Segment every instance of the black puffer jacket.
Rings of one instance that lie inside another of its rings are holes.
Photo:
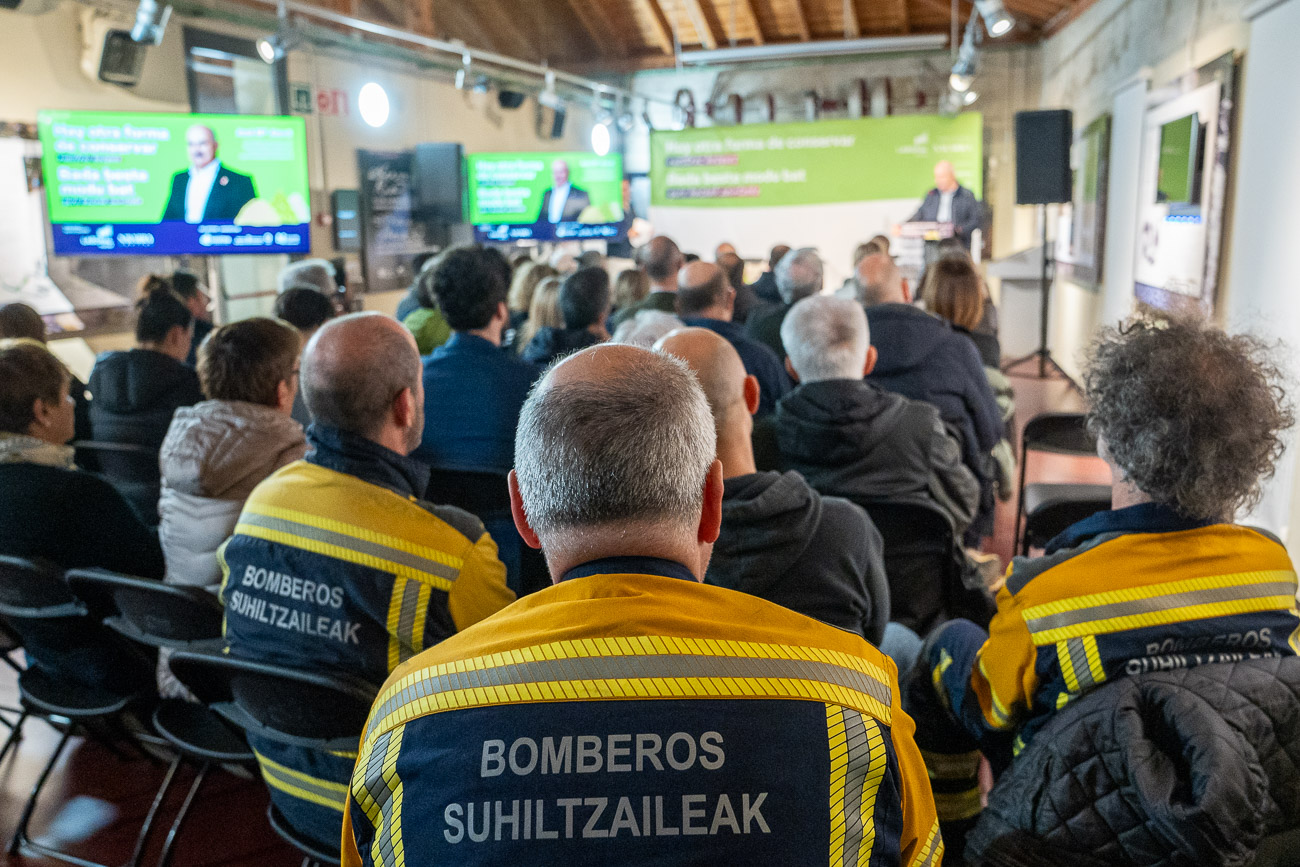
[[[600,343],[601,339],[586,329],[563,329],[551,327],[544,327],[538,330],[521,354],[522,359],[539,365],[547,365],[557,358]]]
[[[1300,828],[1300,657],[1271,657],[1125,677],[1092,692],[1057,712],[992,790],[987,808],[967,841],[967,863],[980,865],[998,863],[993,851],[1008,849],[1007,841],[1027,832],[1038,841],[1039,854],[1060,853],[1058,864],[1080,863],[1079,856],[1113,867],[1204,867],[1251,864],[1261,838]]]
[[[162,445],[176,408],[196,404],[204,399],[195,370],[160,352],[141,349],[109,352],[97,360],[88,385],[91,393],[90,416],[95,439],[104,442],[129,443],[157,448]]]

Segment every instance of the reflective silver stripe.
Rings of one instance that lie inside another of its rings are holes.
[[[402,593],[397,634],[399,660],[403,662],[412,656],[422,645],[422,636],[414,636],[414,625],[419,605],[422,584],[414,580],[406,580]]]
[[[1085,623],[1122,617],[1153,613],[1197,605],[1219,603],[1259,597],[1294,595],[1297,585],[1292,581],[1274,581],[1189,591],[1141,599],[1129,600],[1067,611],[1026,620],[1029,632],[1033,634]]]
[[[920,867],[930,867],[934,859],[936,851],[938,850],[942,842],[941,830],[936,829],[925,858]]]
[[[847,763],[845,775],[844,805],[845,837],[841,863],[847,867],[858,864],[864,830],[862,822],[861,807],[864,785],[870,767],[871,757],[867,729],[861,714],[851,708],[840,708],[845,729],[847,756]]]
[[[397,860],[394,854],[393,838],[390,832],[391,819],[390,815],[394,790],[384,766],[387,759],[391,740],[395,732],[387,732],[376,739],[367,761],[362,789],[372,804],[365,805],[367,814],[374,809],[378,814],[378,821],[375,825],[375,845],[371,851],[377,855],[375,867],[396,867]],[[396,780],[395,767],[390,774]],[[403,729],[397,729],[399,736]]]
[[[1073,666],[1075,676],[1081,690],[1085,690],[1097,684],[1092,675],[1087,656],[1084,640],[1079,638],[1072,638],[1066,640],[1066,648]]]
[[[572,658],[515,663],[486,669],[454,672],[423,678],[393,696],[373,713],[367,731],[372,732],[392,712],[403,705],[438,693],[482,687],[542,682],[661,678],[795,679],[828,683],[868,695],[887,708],[893,704],[890,686],[870,675],[841,666],[821,662],[791,659],[664,654]]]
[[[458,576],[459,570],[430,559],[385,545],[286,519],[272,517],[245,510],[239,519],[239,523],[297,536],[386,560],[426,573],[452,581]]]

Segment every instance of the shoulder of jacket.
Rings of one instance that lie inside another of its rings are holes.
[[[1007,588],[1013,595],[1021,593],[1031,581],[1049,571],[1107,542],[1128,535],[1119,531],[1097,535],[1076,546],[1060,550],[1037,558],[1013,557],[1006,583]]]
[[[422,509],[438,519],[466,538],[471,545],[476,544],[486,532],[485,526],[479,518],[468,512],[454,506],[434,504],[423,500],[416,500],[416,504]]]

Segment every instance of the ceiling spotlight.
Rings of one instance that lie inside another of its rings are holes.
[[[630,111],[626,111],[619,115],[616,121],[616,125],[620,131],[627,133],[631,131],[635,124],[635,118]]]
[[[985,27],[990,36],[996,38],[1005,35],[1011,31],[1015,24],[1014,18],[1006,11],[1002,0],[975,0],[975,5],[984,21]]]
[[[469,82],[469,72],[471,67],[472,57],[467,53],[463,55],[461,67],[457,71],[455,77],[455,87],[459,90],[464,90]]]
[[[300,40],[297,36],[287,31],[282,31],[271,36],[259,38],[256,42],[256,48],[259,58],[269,65],[281,60],[287,55],[288,51],[297,45]]]
[[[591,143],[593,151],[597,156],[604,156],[609,153],[611,145],[611,135],[610,128],[607,123],[598,122],[593,126],[591,134]]]
[[[978,100],[979,96],[978,92],[972,89],[968,89],[964,94],[962,98],[962,105],[969,106],[973,104]]]
[[[359,111],[364,122],[370,126],[377,128],[382,126],[387,122],[390,112],[390,104],[388,96],[383,87],[377,83],[371,82],[364,85],[359,92],[357,103]]]
[[[952,67],[949,82],[952,89],[960,93],[967,91],[973,82],[977,67],[977,51],[975,43],[976,37],[973,27],[968,26],[956,59]]]
[[[134,24],[130,34],[133,42],[157,45],[162,43],[166,28],[172,9],[171,5],[159,6],[157,0],[139,0]]]
[[[953,71],[950,75],[949,82],[951,88],[955,91],[961,93],[967,92],[972,86],[974,79],[973,73],[959,72],[955,66]]]

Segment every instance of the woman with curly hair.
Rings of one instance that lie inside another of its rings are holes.
[[[1282,434],[1294,423],[1294,414],[1269,347],[1249,335],[1232,335],[1198,322],[1138,323],[1103,331],[1093,345],[1084,378],[1091,429],[1111,470],[1113,507],[1074,524],[1048,543],[1043,558],[1015,560],[997,596],[997,610],[987,633],[967,620],[946,623],[931,637],[908,692],[907,709],[918,722],[918,744],[949,755],[980,748],[996,768],[1004,767],[1061,708],[1101,685],[1128,676],[1257,657],[1300,656],[1300,618],[1296,610],[1296,574],[1285,547],[1270,534],[1232,522],[1255,504],[1283,449]]]

